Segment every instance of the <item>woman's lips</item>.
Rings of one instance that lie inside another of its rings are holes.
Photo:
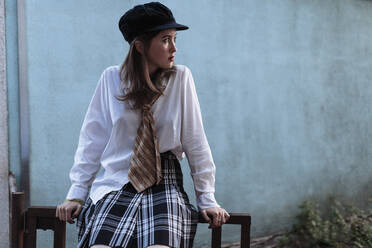
[[[170,61],[174,61],[174,56],[172,56],[170,57],[169,58]]]

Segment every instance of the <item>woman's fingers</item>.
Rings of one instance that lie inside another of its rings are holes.
[[[56,213],[56,217],[60,219],[62,221],[66,221],[71,224],[75,223],[72,219],[72,218],[76,218],[79,214],[82,208],[81,204],[77,203],[78,202],[67,201],[57,206]]]
[[[71,224],[72,224],[75,222],[71,219],[72,209],[70,208],[66,208],[65,211],[66,221]]]
[[[215,228],[219,227],[224,224],[229,220],[230,216],[225,209],[218,207],[215,207],[211,208],[205,209],[201,211],[202,215],[206,221],[210,224],[208,228]],[[212,221],[208,216],[209,213],[209,216],[212,216]]]
[[[56,209],[56,218],[60,218],[59,209],[59,204]]]
[[[80,212],[82,208],[82,207],[80,204],[75,210],[73,213],[72,217],[73,219],[78,217]]]
[[[219,227],[226,223],[230,216],[229,215],[223,208],[219,208],[215,215],[214,220],[215,218],[214,227]]]
[[[59,212],[60,220],[65,221],[65,214],[63,208],[63,206],[60,206]]]
[[[201,213],[204,219],[209,223],[210,223],[210,219],[208,215],[207,214],[206,210],[201,210]]]
[[[221,220],[221,225],[226,223],[226,218],[224,213],[222,213],[221,216],[222,222]]]
[[[225,224],[230,218],[230,216],[226,210],[225,209],[223,215],[225,219],[225,223],[224,221]]]
[[[217,212],[213,217],[213,223],[214,227],[219,227],[220,225],[221,217]]]

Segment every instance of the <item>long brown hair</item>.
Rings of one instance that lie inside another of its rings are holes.
[[[132,109],[141,109],[146,104],[150,103],[153,98],[158,94],[163,94],[165,87],[164,82],[168,81],[169,77],[177,70],[173,67],[169,69],[164,69],[160,68],[150,76],[146,64],[144,56],[138,52],[135,46],[135,41],[138,40],[142,41],[144,45],[144,53],[146,54],[152,39],[160,32],[158,31],[152,32],[146,33],[136,38],[130,45],[129,51],[124,62],[121,66],[120,71],[121,89],[122,95],[115,97],[120,101],[124,102],[127,101]]]

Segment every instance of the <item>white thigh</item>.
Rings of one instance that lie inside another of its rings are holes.
[[[169,246],[161,245],[152,245],[150,246],[146,247],[148,248],[171,248]]]

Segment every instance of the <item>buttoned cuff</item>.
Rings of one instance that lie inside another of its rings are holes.
[[[70,201],[79,203],[80,205],[84,205],[84,201],[80,199],[66,199],[65,202],[66,202]]]
[[[215,207],[220,207],[220,206],[215,199],[214,193],[203,193],[199,195],[196,200],[197,202],[197,206],[199,211],[203,210],[204,209]]]
[[[84,202],[88,194],[88,190],[84,188],[80,187],[77,185],[72,185],[70,188],[68,193],[66,197],[67,200],[76,199],[80,199]]]

